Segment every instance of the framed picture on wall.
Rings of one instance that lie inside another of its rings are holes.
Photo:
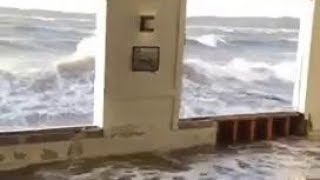
[[[137,72],[155,72],[159,71],[159,67],[160,61],[159,63],[160,55],[160,47],[154,46],[135,46],[133,47],[132,62],[132,71]]]

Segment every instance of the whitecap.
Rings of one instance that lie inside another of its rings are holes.
[[[220,36],[213,34],[208,34],[210,35],[205,35],[198,37],[190,37],[190,39],[192,39],[204,45],[212,47],[216,47],[220,44],[218,43],[226,44],[226,41]]]
[[[37,16],[31,16],[30,18],[32,19],[44,21],[54,21],[57,19],[49,17]]]
[[[264,69],[269,71],[272,72],[275,77],[281,80],[294,82],[295,80],[295,73],[297,69],[296,66],[296,62],[294,61],[288,61],[280,62],[276,64],[270,64],[263,62],[257,62],[249,61],[245,59],[241,58],[235,58],[224,68],[234,73],[234,75],[243,80],[262,80],[270,77],[265,75],[265,73],[261,71],[260,72],[254,71],[252,70],[257,69]]]
[[[55,62],[55,66],[57,70],[60,74],[64,76],[67,75],[72,75],[83,74],[86,72],[90,72],[94,71],[95,65],[95,57],[97,46],[97,40],[95,36],[91,36],[93,37],[86,38],[81,41],[77,46],[77,49],[75,53],[70,56],[63,59]]]
[[[56,66],[58,73],[64,76],[73,75],[77,75],[82,74],[86,72],[90,72],[94,70],[95,64],[95,58],[91,56],[85,56],[85,57],[69,60],[64,61],[60,61],[56,63]]]
[[[251,81],[262,81],[274,77],[281,80],[290,82],[294,82],[296,79],[295,73],[297,69],[297,65],[295,61],[288,61],[280,62],[276,64],[270,64],[263,62],[259,62],[249,61],[243,58],[235,58],[228,63],[223,65],[212,63],[199,59],[187,59],[184,63],[189,65],[194,68],[197,73],[204,74],[208,77],[230,77],[238,79],[242,81],[250,82]]]

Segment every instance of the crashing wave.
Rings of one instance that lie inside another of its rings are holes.
[[[30,19],[32,19],[44,21],[54,21],[57,19],[55,18],[40,16],[31,16]],[[26,18],[28,18],[27,16]]]
[[[273,28],[255,28],[245,27],[219,26],[200,25],[189,25],[185,28],[187,28],[187,31],[194,30],[192,29],[212,31],[218,30],[219,32],[230,33],[260,33],[272,35],[272,34],[291,33],[299,33],[299,29]]]
[[[59,61],[56,65],[57,71],[58,71],[60,75],[65,76],[63,77],[72,76],[81,75],[81,74],[94,71],[95,65],[95,58],[91,56],[87,56],[87,57],[80,58],[78,59],[63,61]]]
[[[76,52],[72,55],[71,56],[59,61],[55,62],[55,66],[59,74],[65,77],[70,76],[75,76],[93,72],[95,68],[95,63],[96,45],[97,40],[95,36],[84,39],[78,44]]]
[[[211,63],[200,59],[189,59],[185,60],[184,65],[185,69],[185,73],[186,78],[200,82],[209,82],[208,78],[219,77],[232,77],[240,80],[245,82],[256,81],[261,81],[272,78],[276,78],[288,82],[295,82],[296,79],[295,74],[297,67],[296,61],[282,62],[275,64],[270,64],[263,62],[259,62],[249,61],[245,59],[241,58],[235,58],[228,63],[223,65]]]
[[[226,44],[227,42],[220,36],[212,34],[208,35],[204,35],[199,37],[193,37],[193,38],[191,37],[188,39],[192,40],[196,40],[195,41],[207,46],[212,47],[216,47],[220,44]]]

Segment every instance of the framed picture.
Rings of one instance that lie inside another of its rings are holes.
[[[160,47],[152,46],[135,46],[133,47],[132,62],[132,71],[137,72],[155,72],[159,71],[159,67],[160,51]]]

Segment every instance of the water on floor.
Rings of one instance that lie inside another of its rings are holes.
[[[221,148],[203,147],[180,151],[167,154],[143,154],[132,156],[113,158],[102,158],[74,163],[62,163],[38,167],[34,167],[14,172],[3,174],[0,179],[29,180],[33,179],[40,180],[155,180],[159,179],[170,180],[230,180],[234,179],[239,180],[262,180],[266,179],[279,180],[295,180],[320,179],[320,142],[313,142],[302,139],[293,138],[289,139],[269,142],[264,142],[242,145],[237,145]]]

